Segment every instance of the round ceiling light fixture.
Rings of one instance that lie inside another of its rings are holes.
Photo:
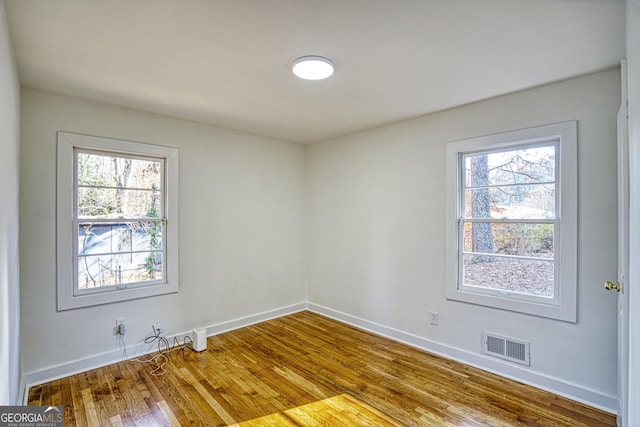
[[[305,56],[296,59],[292,64],[292,71],[297,77],[308,80],[320,80],[328,78],[334,73],[335,65],[333,61],[326,57],[313,55]]]

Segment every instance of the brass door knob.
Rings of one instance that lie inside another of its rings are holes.
[[[620,292],[621,288],[620,283],[616,282],[615,283],[613,282],[608,281],[604,283],[604,286],[606,290],[616,290],[614,291]]]

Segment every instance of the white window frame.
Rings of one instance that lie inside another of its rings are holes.
[[[446,295],[447,299],[576,323],[577,309],[577,238],[578,234],[577,213],[577,121],[569,121],[560,123],[449,142],[446,147],[447,190],[446,213]],[[526,296],[502,291],[483,288],[478,289],[460,284],[462,251],[461,244],[460,228],[463,212],[461,191],[463,187],[464,165],[462,161],[464,155],[493,150],[516,149],[550,141],[557,141],[556,158],[556,173],[557,191],[556,217],[554,223],[554,298],[530,298]]]
[[[178,252],[178,149],[176,148],[63,132],[58,132],[57,173],[57,307],[58,311],[117,302],[165,294],[179,292]],[[76,264],[77,244],[77,232],[74,203],[76,188],[76,157],[74,153],[78,150],[84,150],[104,152],[125,156],[148,157],[164,160],[164,184],[163,229],[165,236],[163,263],[165,274],[164,280],[153,281],[143,286],[111,286],[96,292],[78,292]]]

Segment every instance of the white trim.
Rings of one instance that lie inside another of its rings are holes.
[[[23,400],[22,404],[27,405],[28,391],[32,387],[55,380],[120,362],[125,361],[122,357],[123,353],[122,348],[102,353],[35,371],[24,373],[21,380],[20,391]],[[210,336],[234,330],[276,318],[307,310],[307,303],[299,303],[280,308],[242,317],[212,325],[206,327],[208,337]],[[149,348],[149,345],[140,342],[127,347],[127,353],[130,359],[155,352],[156,348]],[[186,336],[192,337],[192,330],[165,337],[171,342],[176,337],[181,343]]]
[[[440,343],[409,333],[316,304],[308,303],[308,310],[348,324],[434,354],[519,382],[544,390],[610,413],[615,414],[617,405],[616,396],[601,393],[595,390],[554,377],[533,372],[529,369],[514,365],[486,356]]]
[[[18,394],[16,405],[21,405],[26,406],[28,403],[28,392],[29,388],[27,386],[26,377],[23,373],[20,377],[20,381],[19,385]]]
[[[560,123],[448,142],[446,149],[446,172],[447,176],[446,189],[446,298],[451,300],[480,305],[571,322],[577,322],[577,242],[578,238],[577,191],[577,121],[569,121]],[[559,203],[556,207],[559,227],[556,227],[556,235],[554,251],[556,255],[556,283],[559,283],[559,296],[546,305],[540,298],[536,301],[529,301],[502,296],[496,292],[491,294],[471,291],[458,285],[459,267],[459,214],[460,182],[461,178],[459,159],[459,154],[498,149],[516,148],[523,145],[552,140],[558,139],[556,162],[559,166],[559,175],[555,177],[559,184],[559,194],[555,195]]]
[[[629,385],[629,291],[628,287],[629,277],[629,193],[629,150],[628,113],[627,62],[624,58],[621,62],[621,103],[617,117],[617,137],[618,219],[618,270],[617,279],[622,287],[618,295],[617,318],[617,383],[618,405],[618,417],[617,422],[619,426],[627,426],[626,422],[629,412],[629,401],[628,397]]]
[[[178,234],[178,167],[179,161],[177,148],[63,132],[58,132],[57,175],[57,252],[57,309],[58,311],[179,292]],[[75,147],[136,155],[150,155],[166,159],[165,172],[165,191],[166,195],[164,215],[168,224],[174,224],[165,228],[166,238],[165,256],[166,282],[160,284],[112,290],[99,293],[88,293],[75,295],[74,288],[74,245],[73,216],[74,160],[73,151]]]
[[[208,337],[302,311],[308,310],[411,346],[456,361],[574,400],[610,413],[615,413],[617,405],[616,396],[604,394],[586,387],[549,376],[541,374],[492,358],[440,343],[406,332],[309,302],[302,302],[295,304],[222,322],[206,327]],[[111,351],[91,356],[66,363],[23,374],[20,386],[20,396],[24,398],[23,405],[27,404],[29,388],[41,384],[122,361],[122,349],[116,349]],[[153,352],[143,342],[128,347],[127,351],[130,357],[136,357]],[[179,339],[191,335],[192,331],[172,335],[168,337],[171,342],[175,336]]]
[[[629,272],[627,284],[629,303],[628,318],[628,364],[627,409],[624,419],[620,421],[623,427],[636,427],[640,425],[640,380],[640,317],[640,0],[626,0],[626,38],[628,109],[629,166],[629,240]]]
[[[308,304],[304,302],[299,303],[284,307],[234,319],[206,327],[207,336],[211,336],[231,331],[266,321],[303,311],[307,309]]]

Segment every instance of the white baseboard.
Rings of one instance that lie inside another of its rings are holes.
[[[222,333],[269,320],[306,310],[309,304],[302,302],[277,309],[271,310],[256,314],[239,318],[209,326],[206,328],[207,332],[207,336],[210,336]]]
[[[312,303],[307,303],[308,310],[348,324],[438,355],[453,360],[547,391],[613,414],[617,411],[617,400],[616,396],[609,395],[572,383],[505,362],[440,343],[409,333]]]
[[[25,375],[21,375],[21,376],[18,393],[16,405],[25,405],[27,404],[28,394],[28,388],[26,385],[26,377]]]
[[[122,348],[111,351],[94,355],[62,364],[49,367],[44,369],[23,374],[21,380],[19,394],[22,398],[22,404],[27,405],[29,388],[41,384],[119,362],[124,361]],[[208,337],[209,336],[240,328],[304,310],[308,307],[305,302],[296,304],[224,322],[206,327]],[[138,357],[155,352],[158,348],[142,343],[127,346],[127,354],[129,359]],[[176,338],[182,343],[186,335],[192,338],[192,331],[166,336],[170,343]]]
[[[126,359],[130,359],[142,356],[157,351],[157,347],[142,343],[131,345],[127,345],[126,352],[128,357],[124,357],[124,353],[123,349],[119,349],[93,355],[88,357],[49,367],[44,369],[23,374],[21,382],[21,391],[24,405],[26,405],[28,400],[28,392],[31,387],[52,381],[120,362]],[[166,336],[171,343],[176,337],[181,343],[185,336],[191,336],[190,332]]]
[[[616,413],[617,401],[616,396],[606,395],[594,390],[556,378],[531,371],[527,369],[481,355],[433,341],[422,337],[312,303],[300,303],[223,322],[206,327],[208,337],[308,309],[308,310],[438,355],[517,381],[524,383],[614,414]],[[122,361],[122,349],[115,350],[24,374],[20,384],[20,393],[26,406],[29,388],[37,385]],[[156,349],[141,343],[127,348],[128,357],[133,358],[154,352]],[[171,343],[176,336],[181,342],[185,336],[191,336],[191,331],[167,337]]]

